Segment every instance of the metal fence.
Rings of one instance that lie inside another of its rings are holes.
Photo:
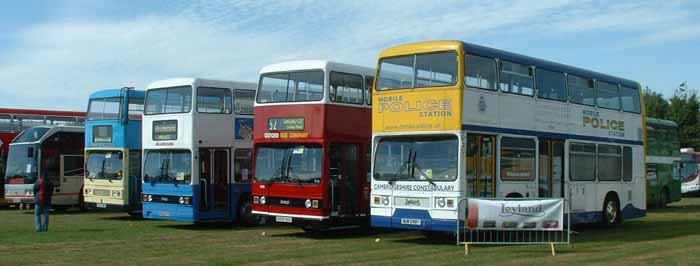
[[[564,209],[564,222],[562,230],[524,230],[516,228],[495,230],[477,229],[468,228],[465,223],[458,223],[457,227],[457,245],[465,245],[465,255],[470,254],[470,246],[477,245],[550,245],[552,256],[556,255],[555,245],[570,244],[571,226],[570,203],[568,199],[563,199]],[[469,199],[462,199],[458,205],[458,210],[464,210],[464,216],[459,219],[465,222],[469,211],[466,207]],[[540,200],[552,199],[550,198],[493,198],[493,200],[509,201]]]

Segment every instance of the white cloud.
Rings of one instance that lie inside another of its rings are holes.
[[[377,55],[382,48],[400,43],[426,39],[456,39],[484,41],[498,42],[506,38],[578,32],[614,32],[633,33],[628,42],[651,44],[700,38],[700,31],[692,18],[697,17],[697,10],[692,8],[693,3],[684,1],[662,2],[647,1],[639,2],[624,1],[608,4],[598,1],[557,0],[553,1],[449,1],[437,3],[410,0],[404,1],[350,2],[292,0],[288,1],[216,1],[182,2],[153,14],[122,20],[117,18],[54,20],[23,29],[10,37],[14,42],[10,48],[0,52],[0,79],[5,80],[0,96],[17,94],[15,88],[23,94],[14,98],[23,100],[6,103],[0,98],[1,106],[83,109],[89,92],[99,89],[130,85],[141,87],[154,80],[179,76],[197,76],[256,81],[258,69],[267,64],[284,60],[325,58],[365,65],[374,65]],[[70,16],[77,16],[81,9],[70,8]],[[38,99],[29,103],[25,99]]]

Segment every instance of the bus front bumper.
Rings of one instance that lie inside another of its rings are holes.
[[[428,231],[434,231],[453,232],[458,229],[459,221],[456,219],[440,219],[431,217],[431,216],[428,210],[400,209],[397,208],[391,216],[385,216],[373,214],[371,216],[371,226],[379,228],[391,228],[415,230]]]
[[[194,209],[192,205],[184,205],[169,203],[165,203],[145,202],[142,204],[143,208],[143,218],[148,219],[168,220],[177,221],[188,222],[192,222],[196,221],[194,214]]]

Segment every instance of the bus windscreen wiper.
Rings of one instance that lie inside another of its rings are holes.
[[[403,171],[407,169],[411,162],[411,154],[413,154],[413,149],[411,148],[409,148],[409,154],[407,160],[404,161],[390,179],[388,180],[390,184],[400,179],[399,176]]]
[[[164,177],[168,177],[167,173],[169,169],[169,159],[164,159],[161,163],[160,172],[157,178],[158,183],[159,182],[163,182],[162,181]]]
[[[431,185],[436,186],[434,179],[433,181],[432,172],[429,177],[416,161],[416,154],[419,152],[414,152],[413,155],[413,164],[414,172],[416,169],[420,173],[420,177],[421,177],[428,181]]]

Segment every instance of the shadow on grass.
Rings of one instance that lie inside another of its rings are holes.
[[[157,221],[155,220],[145,219],[144,220],[142,216],[134,216],[126,214],[122,215],[124,216],[116,216],[104,217],[98,218],[102,220],[119,221],[140,221],[138,222],[145,221]]]
[[[209,231],[232,230],[244,231],[251,230],[257,230],[264,227],[260,226],[242,225],[234,222],[216,221],[217,222],[212,221],[212,222],[183,223],[179,224],[158,225],[158,227],[164,228],[168,228],[181,230],[200,231]],[[149,220],[148,218],[143,220]]]
[[[70,209],[55,209],[54,208],[50,215],[79,215],[92,214],[101,213],[100,211],[96,210],[81,210],[76,208],[72,208]],[[34,210],[31,210],[30,213],[34,214]]]
[[[651,213],[696,213],[700,214],[700,205],[670,205],[665,208],[659,208],[649,209],[650,214]]]
[[[360,238],[372,236],[382,236],[394,233],[394,231],[383,229],[377,229],[375,228],[369,229],[365,227],[360,227],[355,226],[351,227],[332,228],[314,232],[306,232],[302,229],[298,227],[289,227],[292,228],[296,228],[298,232],[271,235],[271,237],[289,237],[306,238],[318,240],[346,239],[355,238]]]

